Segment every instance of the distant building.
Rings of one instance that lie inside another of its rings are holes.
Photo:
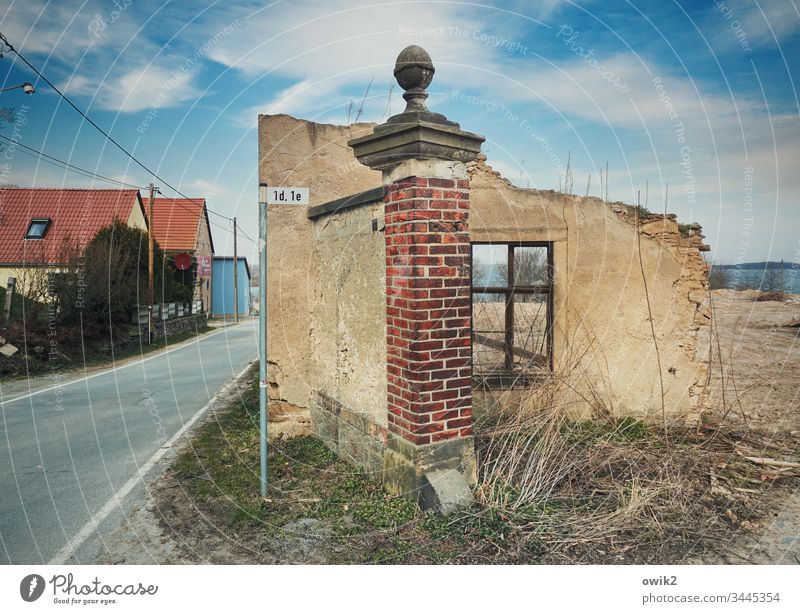
[[[205,198],[158,198],[154,199],[153,232],[155,239],[168,258],[172,258],[181,253],[188,253],[197,268],[197,284],[195,288],[195,300],[202,300],[204,310],[208,310],[211,301],[212,259],[214,250]],[[147,201],[146,197],[144,209],[147,215]]]
[[[212,267],[212,305],[210,313],[211,317],[229,318],[234,316],[234,257],[218,257],[214,256]],[[251,273],[246,258],[240,257],[238,261],[238,312],[240,317],[250,315],[250,287]]]
[[[131,227],[147,230],[147,223],[139,190],[92,189],[6,188],[0,190],[0,284],[5,286],[8,277],[17,277],[17,291],[26,293],[25,280],[32,271],[44,269],[56,273],[65,263],[66,245],[83,250],[100,229],[110,225],[117,218]]]

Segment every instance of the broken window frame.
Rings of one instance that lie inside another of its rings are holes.
[[[494,388],[526,387],[542,380],[542,375],[535,374],[514,373],[514,296],[521,294],[533,294],[546,295],[546,332],[547,372],[552,372],[554,367],[553,354],[553,323],[554,279],[553,242],[540,241],[475,241],[470,243],[470,305],[473,305],[474,294],[500,294],[505,296],[504,345],[505,362],[503,373],[476,374],[474,370],[474,321],[471,316],[471,327],[473,360],[473,384]],[[481,245],[506,246],[508,258],[506,286],[475,286],[473,264],[474,248]],[[546,248],[547,272],[546,283],[534,285],[515,285],[514,260],[515,248],[532,247]]]

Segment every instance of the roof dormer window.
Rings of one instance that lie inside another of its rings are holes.
[[[24,239],[30,239],[34,240],[43,239],[43,238],[47,231],[51,222],[50,218],[35,218],[31,220]]]

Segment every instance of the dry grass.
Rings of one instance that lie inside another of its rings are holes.
[[[742,450],[771,450],[771,454],[789,453],[797,442],[761,438],[754,432],[669,425],[669,432],[632,419],[579,421],[569,420],[559,399],[565,395],[565,385],[556,379],[485,416],[478,428],[479,482],[476,494],[484,514],[489,512],[509,522],[522,550],[526,540],[537,540],[548,562],[601,562],[676,563],[695,560],[714,551],[722,551],[738,531],[747,529],[764,513],[759,503],[778,477],[786,483],[797,478],[787,474],[764,476],[762,469],[745,459]]]

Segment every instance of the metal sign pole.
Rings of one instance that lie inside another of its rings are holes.
[[[267,255],[267,184],[259,184],[259,191],[259,404],[260,414],[259,418],[260,436],[260,489],[261,497],[267,497],[268,470],[267,457],[268,450],[267,435],[268,426],[267,399]]]

